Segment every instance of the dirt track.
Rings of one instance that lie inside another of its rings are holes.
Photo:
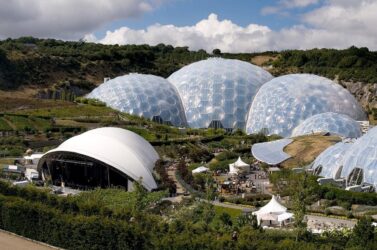
[[[0,231],[0,249],[3,250],[48,250],[55,249],[49,247],[45,245],[42,245],[20,237],[3,232]]]

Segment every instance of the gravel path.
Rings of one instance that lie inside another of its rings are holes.
[[[0,249],[3,250],[47,250],[56,249],[58,248],[53,248],[46,245],[43,245],[24,238],[19,236],[14,235],[3,231],[0,231]]]

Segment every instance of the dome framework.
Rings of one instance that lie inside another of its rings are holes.
[[[362,134],[361,127],[359,123],[346,115],[331,112],[327,112],[312,116],[304,121],[294,129],[292,133],[292,137],[311,134],[316,133],[326,132],[348,138],[359,138]]]
[[[115,78],[102,84],[87,95],[87,97],[97,99],[105,103],[112,108],[120,111],[154,120],[155,121],[181,127],[187,126],[186,118],[180,97],[174,86],[164,78],[152,75],[136,74],[133,73]]]
[[[277,134],[286,137],[290,136],[294,128],[298,126],[301,122],[314,115],[327,112],[332,112],[347,115],[355,120],[366,120],[365,114],[354,97],[345,89],[338,84],[326,78],[309,74],[292,74],[275,78],[263,85],[258,92],[254,99],[249,112],[246,128],[247,134],[257,133],[266,129],[269,134]]]
[[[171,75],[168,79],[177,89],[181,97],[189,126],[193,128],[206,128],[208,127],[234,129],[236,128],[245,129],[246,117],[252,101],[257,91],[261,85],[272,78],[271,74],[259,67],[243,61],[229,59],[215,58],[205,60],[193,63],[184,67]]]

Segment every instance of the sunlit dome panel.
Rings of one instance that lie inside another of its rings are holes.
[[[222,127],[227,128],[239,128],[244,129],[246,124],[247,114],[254,96],[261,85],[272,78],[271,74],[259,67],[243,61],[229,59],[215,58],[211,58],[203,61],[196,62],[184,67],[171,75],[168,80],[175,85],[179,92],[186,112],[186,115],[189,126],[195,128],[207,128],[216,121],[220,122]]]
[[[344,88],[327,78],[309,74],[291,74],[272,79],[261,87],[254,99],[249,112],[246,129],[248,134],[257,133],[263,130],[267,130],[268,134],[277,134],[286,137],[290,136],[294,128],[298,126],[301,122],[314,115],[327,112],[333,112],[347,115],[355,120],[365,120],[365,114],[355,98]]]
[[[363,173],[361,174],[363,182],[366,182],[372,184],[377,188],[377,127],[372,128],[374,129],[369,130],[366,134],[359,138],[347,152],[344,157],[344,163],[342,174],[343,177],[348,178],[354,169],[358,168],[362,170]]]
[[[323,177],[337,179],[341,177],[341,168],[343,165],[343,161],[345,153],[351,148],[352,144],[351,142],[340,142],[328,148],[319,155],[313,163],[312,166],[313,171],[318,175]]]
[[[185,126],[187,125],[183,106],[178,93],[174,86],[164,78],[152,75],[136,74],[128,74],[108,81],[102,84],[86,96],[89,98],[94,98],[104,102],[110,107],[120,111],[151,119],[156,118],[161,118],[163,122],[170,123],[175,126]]]
[[[359,123],[346,115],[330,112],[326,112],[328,113],[323,113],[315,115],[309,118],[304,121],[294,129],[292,135],[293,137],[302,135],[306,135],[315,133],[326,132],[348,138],[359,138],[362,134],[361,128]]]

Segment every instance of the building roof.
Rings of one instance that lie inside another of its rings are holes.
[[[291,156],[283,151],[284,147],[291,143],[294,140],[290,139],[280,139],[282,140],[270,141],[272,142],[257,143],[253,145],[251,150],[254,157],[258,160],[266,163],[271,165],[275,165],[280,163],[290,158]]]
[[[202,166],[201,166],[197,168],[193,170],[192,169],[192,173],[201,173],[206,172],[210,169],[209,168]]]
[[[279,213],[283,213],[287,211],[287,208],[279,203],[274,195],[273,195],[270,201],[264,206],[257,211],[252,214],[260,215],[259,216],[264,214],[273,213],[277,214]]]
[[[249,164],[248,164],[243,161],[242,160],[240,156],[237,161],[233,163],[234,167],[249,167]]]
[[[124,129],[111,127],[105,127],[91,130],[80,135],[71,138],[61,144],[58,148],[48,151],[43,157],[39,164],[43,164],[43,158],[54,152],[71,152],[87,156],[96,159],[109,165],[124,173],[133,179],[137,181],[142,178],[141,182],[144,187],[149,190],[153,189],[157,187],[156,183],[152,175],[152,171],[155,163],[159,158],[158,154],[150,144],[144,139],[138,135],[130,131]]]

